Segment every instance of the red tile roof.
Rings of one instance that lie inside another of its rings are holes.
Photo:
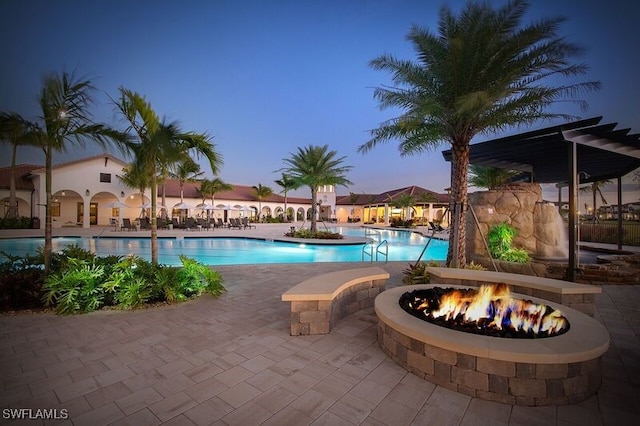
[[[42,165],[24,164],[16,165],[16,190],[33,190],[34,188],[32,180],[29,177],[32,171],[42,168]],[[11,167],[2,167],[0,170],[0,188],[5,189],[9,189],[11,172]]]
[[[359,205],[378,204],[388,203],[396,199],[400,196],[406,194],[414,197],[417,203],[422,202],[421,197],[425,196],[429,196],[433,198],[433,202],[439,204],[449,204],[449,194],[440,194],[415,185],[384,192],[380,194],[354,194],[357,198],[355,203],[351,201],[351,195],[341,196],[337,197],[336,205],[351,205],[355,204]]]

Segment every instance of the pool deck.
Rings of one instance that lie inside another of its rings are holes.
[[[136,425],[361,425],[601,425],[633,424],[640,415],[640,286],[604,286],[602,295],[596,295],[596,319],[604,324],[611,336],[611,347],[603,358],[603,384],[597,395],[578,405],[554,407],[523,407],[494,403],[455,393],[417,378],[386,358],[376,343],[376,316],[371,308],[343,318],[329,336],[289,336],[289,305],[280,301],[281,294],[300,281],[325,272],[362,266],[362,263],[317,263],[215,267],[224,277],[227,292],[218,298],[206,296],[181,304],[130,311],[103,311],[65,318],[47,313],[0,315],[0,407],[67,410],[69,419],[55,422],[35,420],[30,423],[1,421],[11,424]],[[217,236],[226,233],[267,238],[283,231],[276,226],[258,224],[258,229],[214,231]],[[389,287],[400,285],[407,262],[376,263],[390,273]],[[186,231],[159,231],[164,234]]]

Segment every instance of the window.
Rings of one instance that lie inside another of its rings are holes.
[[[105,183],[111,183],[111,174],[109,173],[100,173],[100,182]]]
[[[51,202],[51,215],[54,216],[59,217],[60,215],[60,202]]]

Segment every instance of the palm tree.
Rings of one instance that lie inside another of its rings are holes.
[[[597,212],[596,197],[599,194],[602,204],[607,205],[607,201],[604,196],[601,188],[612,183],[610,180],[592,181],[591,185],[581,188],[579,192],[586,192],[584,193],[592,192],[593,210],[593,221],[594,223],[598,222]]]
[[[257,220],[260,221],[261,213],[262,212],[261,205],[262,200],[263,200],[274,193],[273,192],[272,188],[263,185],[259,183],[257,186],[252,187],[254,191],[256,197],[259,203],[258,214]]]
[[[474,186],[480,188],[486,188],[490,190],[494,190],[503,187],[510,182],[512,178],[518,174],[518,172],[512,170],[476,165],[469,165],[469,183]]]
[[[235,188],[230,184],[217,177],[211,180],[204,179],[201,183],[200,192],[203,197],[203,204],[204,202],[204,196],[210,197],[211,199],[212,206],[215,206],[215,195],[220,192],[231,191]]]
[[[208,135],[192,132],[183,132],[175,122],[167,123],[160,119],[147,100],[136,92],[120,87],[120,99],[114,102],[117,109],[128,124],[127,131],[135,134],[139,140],[131,146],[137,146],[135,163],[148,171],[151,178],[150,184],[151,196],[151,211],[156,212],[158,175],[167,167],[184,159],[185,155],[193,152],[197,155],[202,155],[208,159],[212,172],[216,175],[222,163],[222,157],[215,149]],[[151,214],[151,262],[158,264],[157,226],[156,214]]]
[[[350,219],[355,222],[355,216],[354,218],[355,212],[355,205],[356,203],[359,199],[360,198],[359,194],[358,194],[351,192],[350,191],[349,198],[352,206],[351,213],[351,217]]]
[[[129,188],[138,189],[140,196],[141,204],[144,205],[145,191],[150,185],[150,172],[139,167],[139,164],[135,163],[123,168],[123,175],[118,177],[121,182]],[[143,216],[145,208],[141,206],[141,217]]]
[[[44,258],[45,275],[49,273],[52,249],[52,217],[51,213],[52,197],[52,155],[54,151],[65,151],[69,142],[83,146],[88,138],[104,147],[110,141],[115,142],[124,152],[127,148],[128,139],[127,135],[101,124],[96,124],[92,122],[88,109],[93,104],[92,93],[94,89],[89,80],[78,79],[75,74],[65,72],[61,75],[53,74],[45,78],[39,97],[42,127],[37,125],[36,132],[45,155],[45,235]]]
[[[299,147],[297,152],[292,154],[290,158],[283,159],[286,166],[283,170],[295,180],[299,186],[308,186],[311,192],[312,213],[311,216],[311,232],[317,232],[317,195],[318,187],[322,185],[340,185],[345,186],[352,183],[344,176],[352,167],[343,164],[345,157],[337,158],[337,151],[328,151],[328,145],[320,146],[310,145],[304,148]]]
[[[287,206],[287,195],[288,191],[298,189],[297,181],[290,176],[282,172],[280,179],[273,181],[283,189],[283,190],[280,192],[284,194],[284,216],[286,221],[289,221]]]
[[[437,34],[415,25],[411,29],[407,37],[416,51],[418,61],[400,60],[387,53],[370,61],[371,68],[390,72],[394,85],[375,88],[374,95],[382,108],[397,107],[403,111],[400,115],[385,122],[371,132],[371,139],[358,149],[365,153],[384,141],[399,140],[400,155],[417,154],[437,147],[444,143],[450,144],[452,153],[451,190],[450,208],[453,213],[447,262],[450,266],[466,265],[466,240],[465,216],[467,208],[467,179],[470,140],[477,134],[495,132],[514,126],[531,124],[541,119],[574,118],[567,114],[548,112],[547,107],[560,100],[573,100],[578,94],[600,88],[599,82],[573,83],[557,86],[560,77],[571,77],[585,74],[588,68],[583,64],[573,64],[568,59],[582,52],[579,47],[556,34],[564,18],[556,17],[522,26],[522,18],[528,7],[526,0],[513,0],[494,11],[489,2],[469,2],[456,17],[448,6],[441,9]],[[586,108],[586,102],[575,100],[581,107]]]
[[[194,161],[191,157],[187,156],[185,158],[173,164],[169,172],[169,176],[179,181],[181,204],[183,201],[184,186],[185,182],[191,182],[195,181],[205,173],[200,170],[200,165]]]
[[[8,113],[4,112],[0,114],[0,141],[5,141],[11,144],[12,148],[11,161],[11,167],[9,187],[9,204],[8,209],[5,214],[5,217],[11,219],[18,217],[18,205],[16,195],[16,159],[18,146],[35,146],[39,145],[36,129],[33,124],[25,119],[20,115],[16,113]]]
[[[393,206],[402,210],[401,218],[403,222],[407,220],[406,213],[408,208],[413,208],[416,202],[416,200],[412,195],[408,194],[401,194],[392,201]]]

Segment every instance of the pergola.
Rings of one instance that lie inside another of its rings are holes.
[[[622,247],[622,190],[621,177],[640,167],[640,134],[629,134],[630,129],[616,129],[617,123],[600,124],[602,117],[595,117],[470,145],[470,163],[479,165],[520,171],[527,175],[530,182],[551,183],[569,187],[569,257],[568,280],[575,281],[577,250],[577,199],[578,185],[617,178],[618,208],[618,248]],[[452,161],[452,150],[444,150],[443,155],[446,161]]]

